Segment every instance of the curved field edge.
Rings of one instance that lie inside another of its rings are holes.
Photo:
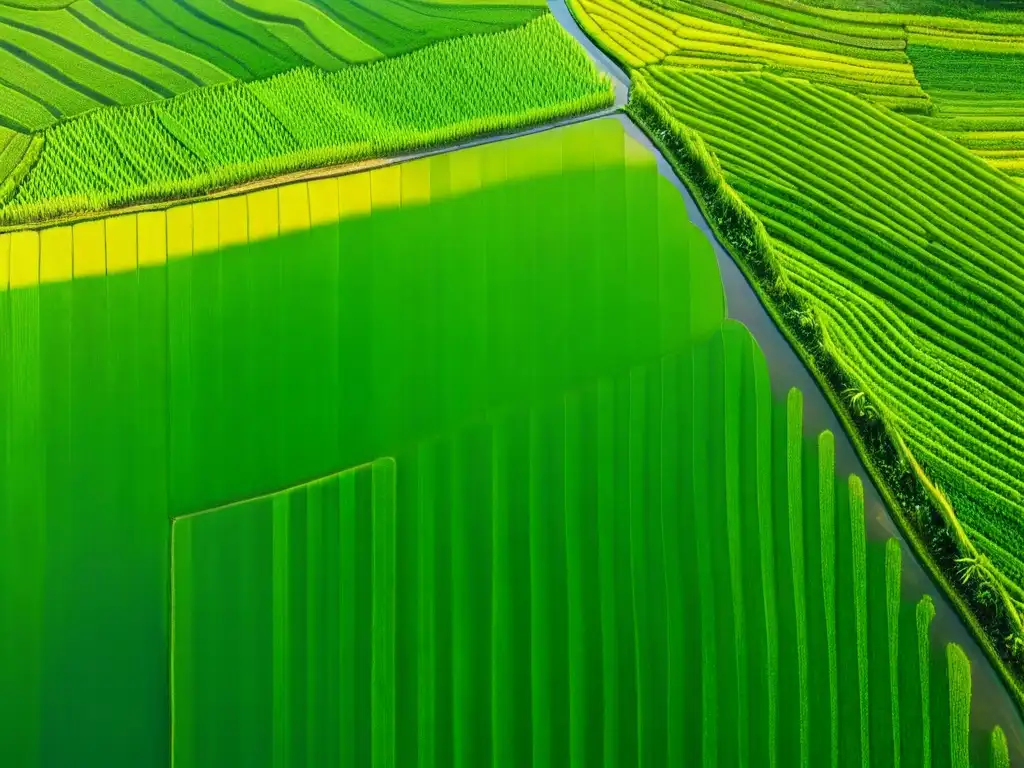
[[[1004,681],[1019,710],[1024,714],[1024,683],[1020,667],[996,648],[996,638],[981,625],[985,606],[969,599],[953,571],[959,552],[937,551],[924,540],[931,531],[922,530],[898,498],[896,487],[905,494],[911,491],[907,484],[912,469],[899,469],[896,447],[889,436],[888,455],[869,449],[866,437],[873,429],[867,419],[858,416],[840,394],[850,383],[835,361],[811,345],[808,329],[799,323],[801,307],[795,298],[783,289],[781,276],[771,264],[755,262],[746,251],[759,239],[757,232],[765,233],[763,224],[726,182],[722,182],[722,193],[738,202],[749,217],[746,248],[727,235],[723,220],[716,215],[694,173],[681,159],[679,139],[672,131],[669,121],[658,115],[640,98],[634,85],[626,111],[662,152],[690,191],[717,238],[739,267],[773,321],[818,384],[845,431],[904,536],[934,581],[943,591]],[[943,515],[922,483],[914,477],[912,489],[924,503],[938,515]],[[709,149],[705,147],[710,161],[715,162]],[[895,473],[897,482],[890,479]]]
[[[314,68],[298,68],[266,80],[201,89],[155,104],[101,109],[47,130],[40,156],[0,206],[0,225],[13,227],[84,214],[105,212],[131,205],[191,197],[286,173],[371,159],[528,127],[597,110],[615,103],[611,79],[599,71],[548,12],[520,27],[445,41],[405,55],[330,74]],[[429,80],[429,72],[455,72],[454,78]]]

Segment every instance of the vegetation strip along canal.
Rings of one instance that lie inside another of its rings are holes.
[[[903,549],[914,554],[886,507],[871,477],[817,383],[777,327],[733,259],[717,238],[693,197],[660,150],[627,115],[618,115],[628,132],[655,155],[660,173],[672,182],[684,199],[689,220],[701,230],[713,245],[726,293],[728,315],[741,322],[750,330],[767,358],[774,395],[780,398],[793,386],[804,393],[804,434],[816,434],[827,429],[836,436],[836,471],[840,475],[858,474],[865,482],[865,511],[869,537],[873,539],[898,538]],[[915,556],[904,557],[904,599],[915,600],[928,593],[936,603],[936,615],[933,625],[933,641],[942,645],[954,641],[964,649],[972,663],[975,689],[972,704],[972,727],[990,729],[998,723],[1005,729],[1013,763],[1024,760],[1024,721],[995,669],[946,596],[934,583]],[[616,82],[617,101],[621,88],[629,83],[629,76],[604,53],[582,30],[563,0],[549,0],[549,6],[556,19],[586,50],[598,66]]]

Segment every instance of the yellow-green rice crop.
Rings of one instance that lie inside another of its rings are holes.
[[[317,66],[333,71],[354,64],[400,55],[448,38],[491,32],[518,26],[544,12],[536,3],[507,2],[497,5],[434,6],[429,0],[373,0],[372,4],[347,0],[154,0],[127,3],[116,0],[79,0],[73,3],[60,0],[8,0],[0,5],[0,64],[4,74],[0,86],[0,123],[35,131],[101,106],[138,104],[217,84],[265,78],[299,66]]]
[[[931,625],[936,613],[934,605],[930,597],[926,596],[916,606],[916,634],[917,640],[920,710],[922,714],[921,745],[922,765],[931,765],[932,749],[932,724],[930,715],[931,705],[931,652],[930,635]]]
[[[518,29],[445,41],[400,57],[331,73],[312,68],[294,69],[266,80],[207,88],[154,104],[99,110],[47,130],[41,156],[0,212],[0,221],[11,224],[182,196],[189,196],[280,173],[382,156],[455,141],[469,136],[505,131],[611,105],[613,94],[609,77],[598,73],[583,51],[548,13]]]

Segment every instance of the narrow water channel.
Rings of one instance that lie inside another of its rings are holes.
[[[933,642],[942,646],[953,641],[963,648],[972,662],[973,686],[971,719],[973,728],[988,730],[999,724],[1006,733],[1012,765],[1024,767],[1024,721],[998,674],[943,592],[935,584],[917,559],[893,520],[869,474],[820,388],[774,323],[736,263],[718,240],[691,194],[677,176],[668,161],[640,128],[621,112],[614,117],[623,123],[628,133],[655,155],[660,173],[675,186],[683,196],[689,220],[701,230],[713,245],[727,297],[728,315],[744,324],[756,339],[767,360],[776,397],[782,397],[794,386],[803,392],[805,431],[811,435],[828,429],[836,436],[836,471],[839,476],[858,474],[864,481],[868,538],[879,540],[896,537],[904,550],[903,595],[907,601],[917,601],[924,593],[931,596],[937,609],[932,629]],[[589,39],[571,14],[564,0],[548,0],[549,8],[560,23],[585,49],[598,66],[612,77],[616,85],[616,104],[625,103],[630,77]]]

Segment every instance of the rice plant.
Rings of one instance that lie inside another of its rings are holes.
[[[930,634],[931,624],[935,616],[935,607],[930,597],[925,595],[916,607],[916,628],[918,659],[920,707],[922,714],[921,745],[922,765],[931,765],[932,755],[931,742],[932,726],[930,714],[931,710],[931,649]]]

